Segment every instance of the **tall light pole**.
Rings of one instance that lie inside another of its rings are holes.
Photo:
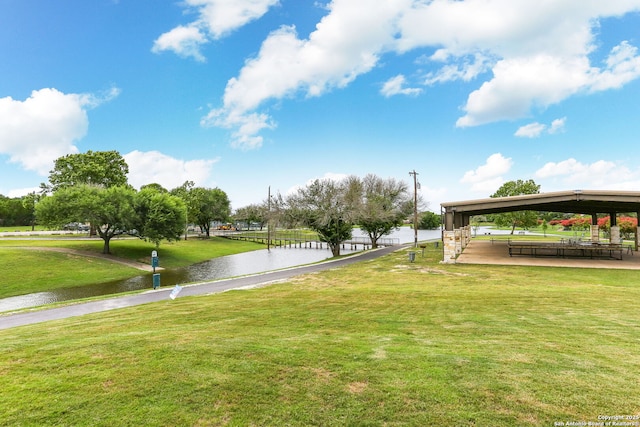
[[[418,219],[417,211],[418,213],[417,200],[417,194],[418,184],[417,177],[418,173],[413,169],[408,175],[413,176],[414,184],[414,217],[413,221],[414,235],[414,246],[417,247],[418,245],[418,232],[417,228],[418,224]]]

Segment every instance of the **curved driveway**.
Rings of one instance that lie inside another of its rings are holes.
[[[198,284],[184,286],[178,297],[210,294],[262,284],[284,280],[294,276],[331,269],[361,261],[371,260],[402,248],[406,246],[393,246],[367,251],[357,255],[316,264],[269,272],[255,275],[220,280]],[[0,330],[20,326],[55,320],[149,303],[156,302],[168,299],[173,288],[166,288],[133,295],[121,296],[108,299],[70,305],[68,306],[37,311],[0,316]]]

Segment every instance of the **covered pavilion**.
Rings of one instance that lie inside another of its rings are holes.
[[[441,203],[442,211],[444,218],[444,231],[443,236],[445,251],[445,262],[455,262],[455,258],[461,253],[470,238],[470,220],[471,216],[526,210],[548,212],[555,212],[592,215],[591,240],[596,241],[600,238],[597,223],[598,214],[606,214],[610,216],[611,232],[611,242],[621,242],[617,218],[618,214],[629,213],[635,213],[640,219],[640,192],[620,191],[573,190],[566,191],[533,194],[517,196],[481,199]],[[638,250],[639,238],[636,230],[635,241],[635,249]]]

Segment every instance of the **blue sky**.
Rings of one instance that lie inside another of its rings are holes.
[[[640,190],[640,0],[593,1],[485,0],[349,0],[317,1],[281,0],[3,0],[0,4],[0,194],[17,198],[45,182],[54,160],[63,155],[94,150],[119,150],[130,166],[129,182],[136,187],[154,182],[171,189],[189,179],[204,187],[219,187],[228,194],[234,209],[267,199],[267,191],[287,193],[313,179],[372,174],[413,182],[408,172],[417,170],[421,195],[434,212],[441,202],[488,197],[508,180],[534,179],[543,192],[580,189]]]

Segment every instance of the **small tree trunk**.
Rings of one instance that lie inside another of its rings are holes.
[[[329,243],[329,246],[332,252],[332,255],[335,257],[340,256],[340,242],[336,243]]]
[[[104,243],[103,250],[103,254],[110,254],[110,239],[112,238],[105,236],[103,236]]]
[[[376,233],[368,233],[370,239],[372,244],[372,249],[376,249],[378,247],[377,240],[382,236],[376,235]]]

